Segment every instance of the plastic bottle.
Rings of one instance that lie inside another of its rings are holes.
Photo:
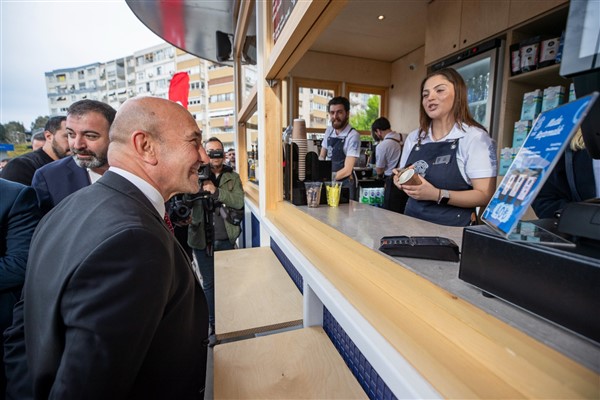
[[[361,194],[360,203],[364,204],[368,204],[369,202],[367,188],[361,188]]]
[[[383,205],[383,197],[384,191],[383,193],[383,188],[379,188],[377,189],[378,197],[378,203],[379,207],[382,207]]]

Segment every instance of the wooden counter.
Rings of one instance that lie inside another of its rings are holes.
[[[215,297],[216,335],[219,340],[243,336],[302,324],[303,315],[302,296],[275,255],[269,247],[259,247],[215,252]]]
[[[214,399],[367,399],[366,395],[321,327],[311,327],[219,345],[214,348]]]
[[[322,207],[311,209],[280,202],[278,208],[267,213],[266,217],[277,230],[272,236],[284,237],[310,262],[385,339],[412,366],[445,398],[598,398],[600,394],[600,378],[596,371],[600,358],[600,348],[571,334],[564,343],[552,343],[556,347],[562,347],[561,353],[544,343],[545,329],[561,330],[497,299],[484,299],[476,288],[458,280],[458,263],[412,259],[395,259],[373,249],[382,235],[437,235],[449,237],[460,244],[462,232],[461,228],[448,228],[352,202],[337,208]],[[425,275],[436,276],[435,270],[441,271],[441,276],[453,276],[449,291]],[[589,353],[577,361],[565,354],[571,345]],[[528,323],[531,333],[537,333],[538,340],[524,332]],[[467,300],[453,291],[469,295]],[[516,315],[522,321],[510,321]],[[511,309],[512,313],[504,314],[504,309]],[[536,332],[541,325],[543,332]]]

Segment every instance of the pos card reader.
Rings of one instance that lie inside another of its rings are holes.
[[[457,262],[459,261],[459,249],[456,243],[448,238],[431,236],[386,236],[381,239],[379,250],[391,256],[430,259]]]

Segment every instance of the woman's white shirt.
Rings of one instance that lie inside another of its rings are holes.
[[[477,127],[462,124],[462,131],[456,123],[447,136],[440,141],[452,141],[459,138],[457,153],[457,161],[460,172],[462,176],[468,184],[471,184],[471,179],[488,178],[497,176],[497,161],[496,144],[487,132]],[[418,141],[419,130],[417,129],[409,134],[405,141],[400,161],[400,167],[404,168],[411,152]],[[427,135],[421,142],[422,145],[429,143],[434,142],[431,127],[429,127]]]

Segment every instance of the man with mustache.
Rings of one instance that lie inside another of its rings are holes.
[[[21,183],[28,186],[32,185],[32,179],[36,170],[56,160],[65,158],[69,153],[69,149],[68,136],[66,132],[66,116],[54,116],[49,118],[45,126],[43,134],[46,140],[42,147],[31,152],[22,155],[12,160],[10,164],[3,169],[0,177],[12,181]]]
[[[37,170],[33,177],[32,184],[38,196],[40,207],[45,214],[66,197],[72,193],[98,180],[108,168],[107,154],[109,141],[109,129],[115,117],[116,111],[110,105],[94,100],[82,100],[72,104],[67,111],[66,127],[72,156],[49,164]]]
[[[350,104],[348,99],[342,96],[338,96],[331,99],[328,104],[328,110],[331,126],[326,129],[325,134],[320,153],[320,159],[324,159],[331,160],[332,166],[332,180],[338,181],[342,183],[342,187],[349,187],[350,199],[356,200],[356,184],[357,180],[354,173],[354,167],[356,159],[360,156],[360,134],[349,123],[350,111]]]

